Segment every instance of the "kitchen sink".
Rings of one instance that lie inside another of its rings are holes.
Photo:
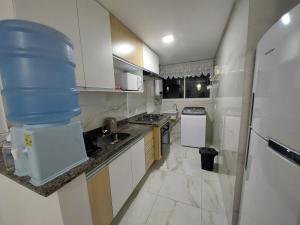
[[[100,147],[109,145],[113,145],[118,143],[130,137],[130,134],[126,133],[113,133],[115,134],[111,134],[98,138],[97,141],[97,146]]]

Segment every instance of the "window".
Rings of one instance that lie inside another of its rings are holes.
[[[169,78],[163,80],[163,98],[183,98],[184,96],[184,78]]]
[[[167,99],[172,98],[209,98],[210,96],[210,77],[208,74],[207,76],[202,75],[197,77],[176,78],[172,78],[164,79],[163,82],[163,98]]]
[[[208,86],[210,83],[209,76],[205,76],[201,75],[200,77],[189,77],[185,79],[185,85],[186,89],[185,94],[185,98],[209,98],[210,96],[210,90],[208,87]]]

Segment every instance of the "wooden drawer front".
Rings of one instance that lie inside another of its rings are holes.
[[[145,158],[145,164],[146,170],[148,170],[155,160],[154,157],[154,152],[152,151],[150,151],[146,153]]]
[[[152,140],[152,144],[150,141],[150,144],[147,146],[145,146],[145,162],[146,170],[148,170],[154,161],[154,144]]]
[[[149,133],[145,135],[144,139],[145,141],[145,145],[147,145],[147,143],[150,143],[148,142],[153,141],[153,131],[149,132]]]

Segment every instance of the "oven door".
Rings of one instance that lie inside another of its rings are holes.
[[[168,122],[166,125],[165,123],[165,125],[161,127],[161,155],[164,156],[165,156],[169,153],[170,149],[170,126]]]

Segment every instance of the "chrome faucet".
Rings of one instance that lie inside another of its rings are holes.
[[[111,134],[117,133],[117,123],[116,118],[108,117],[110,118],[106,118],[104,121],[104,126],[103,126],[105,130],[106,130]]]
[[[109,135],[109,133],[108,129],[103,128],[102,131],[102,136],[106,136],[108,133]]]
[[[173,109],[175,106],[176,111],[178,111],[178,107],[176,103],[173,105]]]

